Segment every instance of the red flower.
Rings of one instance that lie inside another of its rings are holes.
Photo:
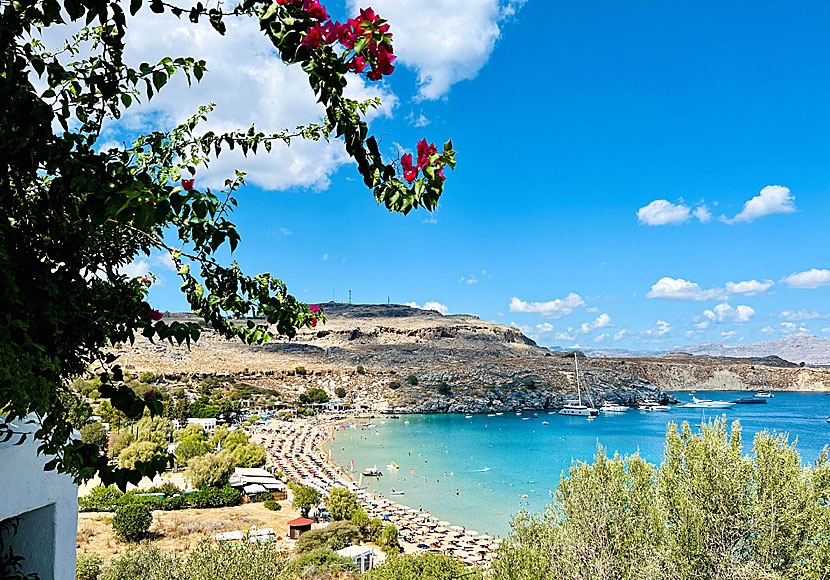
[[[181,184],[184,190],[186,191],[190,191],[193,189],[194,183],[194,179],[181,179]]]
[[[365,57],[360,56],[355,56],[348,64],[349,69],[357,74],[362,73],[367,65]]]
[[[315,0],[304,0],[303,5],[304,10],[313,18],[320,21],[325,20],[328,18],[325,7]]]
[[[417,146],[418,160],[418,167],[422,168],[430,165],[431,161],[430,159],[431,155],[437,153],[437,147],[433,144],[429,144],[429,146],[424,138],[423,140],[419,141]]]
[[[143,277],[142,279],[141,277],[140,283],[143,284],[149,285],[150,283],[149,279],[145,277]]]
[[[418,167],[413,167],[412,162],[412,154],[406,154],[401,157],[401,165],[404,172],[404,178],[409,182],[411,182],[417,178],[418,171]]]
[[[310,29],[306,36],[300,44],[308,46],[314,49],[318,48],[322,44],[324,39],[323,34],[323,29],[318,25]]]
[[[156,397],[158,396],[156,392],[153,390],[152,390],[145,393],[145,397]]]
[[[317,323],[317,318],[315,317],[314,316],[311,320],[311,324],[312,328],[316,327]]]
[[[163,314],[157,310],[153,309],[149,311],[149,316],[152,321],[158,321],[162,320],[163,316]]]
[[[310,305],[309,308],[312,313],[318,312],[320,309],[321,308],[317,305]]]

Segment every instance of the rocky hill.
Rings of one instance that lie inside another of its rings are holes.
[[[117,349],[127,370],[134,373],[150,371],[172,382],[217,376],[232,376],[247,383],[277,390],[287,400],[313,386],[323,387],[332,398],[338,386],[348,391],[343,402],[372,409],[405,412],[479,412],[558,408],[575,395],[574,359],[542,349],[517,329],[466,315],[444,316],[437,312],[398,305],[347,305],[332,303],[321,305],[329,320],[313,330],[305,329],[292,341],[278,340],[258,347],[221,339],[208,328],[197,345],[187,348],[138,339],[134,345]],[[669,400],[666,394],[646,381],[614,368],[588,368],[585,376],[592,398],[630,404],[645,399]],[[171,314],[169,319],[196,320],[189,314]]]
[[[279,340],[257,347],[219,338],[212,330],[206,329],[199,343],[189,348],[138,340],[134,346],[118,348],[126,369],[132,372],[151,371],[172,383],[222,376],[278,391],[284,399],[291,400],[310,387],[323,387],[333,399],[338,386],[346,390],[345,403],[381,411],[416,412],[484,412],[558,408],[575,396],[575,379],[572,354],[541,348],[515,328],[464,315],[444,316],[437,312],[398,305],[348,305],[332,303],[322,305],[329,321],[313,330],[305,329],[292,341]],[[821,369],[803,368],[778,358],[755,359],[715,358],[678,354],[651,358],[581,358],[582,382],[592,400],[632,404],[645,399],[668,401],[667,390],[760,388],[762,373],[768,388],[784,390],[830,390],[830,376]],[[189,314],[171,314],[169,319],[195,319]]]
[[[772,356],[777,356],[787,361],[798,363],[804,362],[813,365],[830,365],[830,340],[807,334],[798,333],[773,341],[766,341],[737,345],[730,345],[712,342],[678,347],[673,350],[691,354],[712,357],[747,358],[754,358]],[[620,349],[584,349],[586,354],[593,357],[604,357],[651,358],[668,354],[671,351],[631,351]],[[555,346],[551,350],[561,350]]]

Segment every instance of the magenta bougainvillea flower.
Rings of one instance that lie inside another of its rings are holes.
[[[301,42],[302,45],[308,46],[314,49],[318,48],[324,41],[324,35],[322,27],[316,25],[315,27],[311,28],[308,32],[306,36]]]
[[[315,317],[314,316],[311,320],[311,324],[312,328],[316,327],[317,323],[317,318]]]
[[[151,397],[152,398],[156,397],[159,395],[153,390],[151,390],[146,393],[145,394],[145,398]]]
[[[186,191],[190,191],[193,189],[194,183],[194,179],[183,179],[182,178],[181,183],[182,188]]]
[[[317,305],[310,305],[309,308],[312,313],[318,312],[320,309],[321,308]]]
[[[417,178],[418,172],[418,168],[413,166],[412,161],[412,154],[410,153],[402,156],[401,159],[401,165],[404,173],[404,177],[407,181],[411,182]]]
[[[153,309],[149,311],[149,318],[153,321],[158,321],[162,320],[163,316],[163,314],[157,310]]]

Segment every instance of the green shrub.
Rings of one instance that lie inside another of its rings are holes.
[[[414,375],[409,375],[406,380],[407,380],[408,384],[409,384],[413,386],[418,385],[418,380],[416,376]]]
[[[265,500],[263,504],[265,508],[273,511],[277,511],[281,510],[281,504],[276,501],[272,499],[267,499],[269,500]]]
[[[155,381],[157,376],[152,372],[148,371],[143,373],[139,377],[139,382],[147,384],[147,383],[151,383]]]
[[[192,435],[184,438],[176,448],[174,453],[177,461],[180,465],[187,465],[190,459],[208,454],[212,450],[203,439],[197,435]]]
[[[97,580],[103,562],[102,558],[96,553],[83,553],[77,555],[76,571],[75,580]]]
[[[452,391],[450,386],[446,382],[442,382],[438,385],[437,390],[437,392],[442,395],[446,396],[450,395]]]
[[[361,374],[365,374],[365,370],[363,366],[362,365],[358,365],[356,368],[357,373],[363,375]]]
[[[249,502],[254,503],[258,503],[265,502],[271,499],[273,496],[271,493],[266,491],[267,492],[262,492],[248,496]]]
[[[335,521],[342,520],[347,520],[351,518],[353,513],[358,507],[357,495],[344,488],[338,487],[331,488],[326,504],[329,512]]]
[[[398,530],[396,526],[390,524],[383,526],[378,539],[378,544],[384,552],[391,553],[397,553],[401,551],[398,539]]]
[[[536,385],[535,380],[531,377],[525,377],[521,380],[521,384],[526,387],[532,387]]]
[[[362,580],[391,580],[414,579],[449,580],[462,578],[466,580],[482,580],[482,573],[476,569],[468,569],[463,562],[447,555],[426,552],[415,555],[399,555],[389,558],[379,567],[362,576]],[[552,578],[544,578],[528,574],[523,576],[524,570],[514,562],[513,566],[516,573],[516,578],[521,578],[545,580],[552,580]],[[584,575],[573,578],[591,578],[591,576]]]
[[[224,507],[239,505],[241,502],[241,492],[226,484],[223,488],[203,488],[184,496],[188,506],[199,509],[207,508]]]
[[[347,391],[342,387],[336,387],[334,391],[336,396],[341,399],[345,397],[347,393]]]
[[[115,511],[119,505],[119,500],[124,494],[113,485],[109,486],[98,485],[92,488],[87,496],[78,499],[80,511],[84,512],[101,511]]]
[[[193,488],[214,487],[220,487],[226,484],[231,476],[236,465],[236,458],[228,452],[223,452],[219,454],[211,454],[195,457],[190,459],[184,475]]]
[[[401,386],[400,382],[396,381],[393,381],[389,383],[389,388],[395,390],[395,389],[399,389]]]
[[[141,503],[130,503],[130,504],[119,507],[115,513],[112,520],[113,529],[118,538],[130,542],[135,542],[145,538],[152,523],[152,513],[150,507]]]
[[[319,549],[328,549],[336,551],[353,544],[358,541],[360,537],[360,533],[358,529],[352,522],[346,521],[337,521],[330,524],[323,528],[304,533],[300,537],[295,546],[295,553],[302,554],[306,553]]]
[[[307,371],[304,366],[299,366],[295,367],[295,373],[298,375],[302,376],[306,375]]]
[[[111,458],[118,458],[121,452],[132,444],[135,440],[133,435],[129,432],[117,433],[112,446],[108,450],[108,456]]]
[[[151,441],[139,441],[132,444],[120,452],[118,456],[119,466],[123,468],[134,469],[137,462],[148,462],[152,461],[154,457],[163,452],[159,444]]]
[[[325,574],[327,578],[342,574],[344,572],[358,572],[357,566],[350,558],[346,558],[339,556],[333,551],[329,549],[316,549],[302,555],[295,560],[295,568],[298,574],[303,578],[320,577]]]

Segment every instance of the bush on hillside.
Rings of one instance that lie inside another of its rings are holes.
[[[336,387],[334,391],[336,396],[341,399],[345,397],[347,393],[347,391],[342,387]]]
[[[450,386],[446,382],[442,382],[438,385],[437,390],[437,392],[442,395],[446,396],[450,395],[452,391]]]
[[[321,575],[326,574],[326,577],[340,577],[345,572],[358,572],[358,567],[351,559],[339,556],[333,551],[329,549],[317,549],[304,554],[297,558],[294,565],[297,572],[304,578],[322,578]]]
[[[119,505],[119,500],[124,494],[113,485],[109,486],[98,485],[92,488],[87,496],[78,499],[80,510],[81,512],[98,511],[115,511]]]
[[[177,461],[180,465],[187,465],[191,459],[205,455],[211,452],[211,449],[203,439],[195,435],[184,437],[176,448],[174,453]]]
[[[157,454],[161,452],[161,447],[158,443],[151,441],[138,441],[130,445],[119,453],[118,457],[119,467],[130,469],[134,469],[137,462],[150,462]]]
[[[453,580],[461,578],[465,580],[481,580],[483,577],[480,571],[474,568],[469,570],[460,560],[443,554],[425,552],[417,555],[398,555],[390,557],[379,567],[362,576],[362,580],[387,580],[418,579],[443,580]],[[521,577],[536,580],[554,580],[527,575]],[[517,574],[521,574],[523,570],[517,569]],[[579,576],[576,578],[587,578],[590,576]]]
[[[357,373],[360,374],[365,374],[365,370],[363,366],[362,365],[358,365],[356,368]]]
[[[121,452],[132,444],[135,439],[131,432],[124,432],[122,433],[118,433],[115,438],[112,445],[108,448],[108,456],[111,458],[118,458]]]
[[[338,521],[331,523],[325,527],[307,532],[301,535],[295,546],[295,553],[303,554],[320,549],[338,550],[353,544],[360,540],[360,533],[358,529],[352,522],[346,521]]]
[[[103,425],[99,422],[93,422],[81,428],[79,432],[84,443],[89,443],[97,445],[100,451],[106,453],[108,444],[108,434]]]
[[[281,504],[276,501],[272,499],[269,499],[264,501],[263,506],[267,509],[274,511],[278,511],[281,510]]]
[[[191,458],[185,471],[184,476],[190,483],[192,487],[198,489],[206,487],[220,487],[226,484],[233,473],[236,462],[236,458],[229,453],[224,452],[217,454],[210,454]]]
[[[393,381],[389,383],[389,388],[395,390],[400,388],[401,386],[400,382],[396,381]]]
[[[383,526],[378,539],[378,544],[385,553],[397,553],[401,551],[398,538],[398,530],[396,526],[390,524]]]
[[[349,520],[354,512],[358,507],[357,495],[344,488],[339,487],[335,487],[330,490],[329,496],[326,501],[326,505],[330,514],[332,515],[332,519],[336,521],[341,520]]]
[[[782,578],[818,580],[830,569],[830,464],[825,450],[814,464],[807,468],[786,435],[762,432],[755,435],[752,453],[747,456],[741,446],[741,431],[737,421],[728,432],[725,420],[714,420],[694,434],[688,424],[668,426],[663,463],[654,466],[638,455],[609,457],[599,448],[592,464],[578,461],[559,484],[553,502],[542,515],[520,514],[513,522],[513,533],[501,547],[492,567],[493,580],[517,580],[521,578],[579,578],[589,569],[593,578],[669,578],[687,580],[695,578]]]
[[[75,576],[76,580],[96,580],[98,579],[103,562],[102,558],[96,553],[83,553],[77,555],[76,572]]]
[[[130,542],[136,542],[144,539],[147,535],[152,522],[152,514],[150,506],[140,503],[132,503],[118,508],[112,520],[113,530],[119,539]]]
[[[418,385],[418,380],[416,376],[414,375],[409,375],[406,380],[409,384],[413,386]]]

